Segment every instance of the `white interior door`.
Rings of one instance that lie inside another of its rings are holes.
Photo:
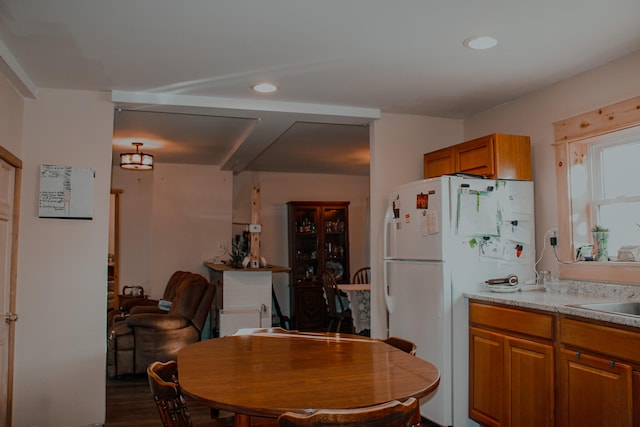
[[[0,319],[0,415],[0,427],[9,426],[10,410],[9,406],[11,385],[10,383],[11,353],[13,349],[12,341],[12,327],[11,296],[12,240],[13,218],[13,206],[15,175],[15,168],[0,159],[0,306],[2,310],[2,319]]]

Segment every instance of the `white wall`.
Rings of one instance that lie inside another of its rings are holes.
[[[539,258],[543,245],[543,237],[546,231],[558,225],[558,214],[555,169],[553,126],[554,122],[588,111],[640,95],[640,51],[598,68],[563,81],[547,89],[530,95],[492,110],[477,114],[464,121],[465,140],[495,132],[530,135],[533,148],[536,230],[536,246]],[[547,243],[547,249],[539,265],[540,269],[551,270],[553,275],[558,273],[558,265]]]
[[[22,148],[23,99],[9,83],[1,73],[0,75],[0,145],[9,151],[14,155],[21,158]]]
[[[120,209],[119,216],[119,282],[120,290],[127,285],[140,285],[144,287],[146,293],[151,294],[151,255],[152,233],[151,227],[154,171],[134,171],[124,170],[115,165],[112,169],[111,188],[122,190],[118,200]]]
[[[371,302],[372,318],[372,337],[387,337],[386,312],[382,291],[383,223],[387,205],[387,196],[394,186],[423,178],[423,153],[458,143],[463,141],[463,125],[461,120],[443,119],[420,116],[385,114],[371,126],[370,138],[371,156],[371,180],[370,187],[371,209],[371,250],[372,284]]]
[[[231,172],[222,172],[216,166],[164,164],[159,165],[155,172],[156,176],[154,182],[152,254],[152,280],[157,283],[163,281],[162,290],[170,275],[177,269],[172,266],[177,265],[186,270],[202,274],[208,277],[209,272],[203,265],[203,261],[210,258],[215,251],[218,242],[230,242],[231,238],[232,198],[233,180]]]
[[[260,172],[244,172],[234,177],[234,222],[246,223],[250,222],[250,204],[252,187],[254,183],[260,184],[261,219],[262,229],[260,254],[271,264],[289,266],[288,253],[288,236],[287,201],[349,201],[350,275],[362,266],[369,265],[369,234],[368,225],[369,177],[341,175],[328,175]],[[289,275],[284,273],[274,274],[274,288],[283,312],[289,315]]]
[[[113,126],[113,107],[107,93],[75,91],[40,90],[37,100],[25,100],[23,142],[20,156],[23,160],[18,271],[17,312],[20,316],[16,326],[13,426],[79,426],[105,422],[105,347],[106,267],[108,238],[110,163]],[[88,166],[95,168],[93,220],[38,219],[39,168],[41,164]]]
[[[161,297],[168,279],[175,270],[184,270],[202,274],[209,279],[209,273],[203,265],[203,261],[211,258],[217,251],[218,242],[229,243],[231,238],[232,188],[232,172],[221,172],[217,166],[168,164],[156,163],[153,171],[126,171],[117,166],[113,168],[112,188],[123,189],[120,199],[120,224],[121,228],[120,253],[120,285],[141,284],[147,293],[156,298]]]

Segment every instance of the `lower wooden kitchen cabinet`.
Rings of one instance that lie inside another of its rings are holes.
[[[560,394],[561,398],[560,425],[569,426],[632,426],[633,415],[632,388],[632,367],[627,364],[575,351],[563,349],[560,356],[560,383],[564,385]]]
[[[552,315],[479,303],[470,302],[470,376],[469,417],[485,426],[554,426],[554,350],[553,341],[556,318]]]
[[[560,337],[561,349],[559,359],[559,419],[558,426],[640,426],[640,335],[640,331],[570,318],[560,317]]]
[[[469,362],[469,417],[484,426],[521,426],[600,427],[605,426],[628,427],[640,427],[640,328],[554,313],[548,313],[470,299],[469,303],[470,335]]]

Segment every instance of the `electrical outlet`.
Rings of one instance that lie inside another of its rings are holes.
[[[217,247],[217,249],[219,253],[223,253],[226,252],[226,243],[224,242],[218,242]]]
[[[556,228],[552,228],[550,231],[550,243],[553,247],[557,246],[557,230]]]

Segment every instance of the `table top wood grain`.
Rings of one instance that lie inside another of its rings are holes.
[[[347,291],[370,291],[371,289],[371,285],[367,283],[365,284],[360,284],[350,283],[348,284],[337,284],[337,287],[342,290]]]
[[[184,393],[212,407],[250,416],[275,417],[287,411],[304,413],[319,409],[352,408],[369,406],[395,400],[403,401],[410,397],[423,398],[435,390],[439,383],[439,370],[430,363],[401,351],[378,340],[350,335],[294,333],[259,333],[247,335],[236,335],[212,339],[189,345],[180,350],[177,357],[180,383]]]

